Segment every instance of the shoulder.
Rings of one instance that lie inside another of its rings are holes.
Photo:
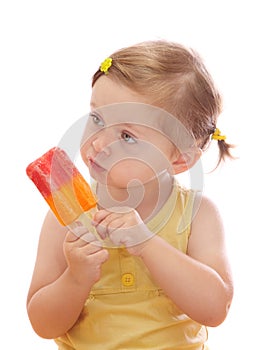
[[[209,232],[219,230],[217,231],[223,230],[222,218],[219,210],[217,206],[212,199],[201,194],[197,193],[195,197],[193,208],[192,234],[198,229],[202,227],[208,230]]]
[[[53,262],[57,260],[61,266],[65,266],[65,260],[63,252],[63,244],[67,231],[68,231],[66,227],[61,225],[60,224],[54,215],[50,210],[46,216],[42,226],[39,240],[37,256],[37,262],[42,262],[46,270],[50,267]],[[44,258],[47,256],[47,259]]]
[[[49,210],[45,217],[43,224],[41,229],[40,240],[52,241],[57,240],[63,241],[64,239],[65,233],[67,232],[67,228],[59,223],[55,216],[52,212],[53,211]]]
[[[194,217],[193,224],[196,225],[200,224],[203,221],[204,224],[208,223],[208,225],[216,224],[218,223],[222,223],[221,215],[219,210],[217,206],[212,199],[203,195],[200,193],[196,193],[194,198],[193,213],[193,219]],[[212,219],[215,222],[211,222]]]
[[[197,194],[194,203],[193,210],[193,214],[191,228],[191,232],[189,240],[188,250],[188,254],[196,258],[199,256],[209,254],[213,254],[224,250],[224,230],[223,221],[219,210],[215,203],[209,198],[202,195]]]

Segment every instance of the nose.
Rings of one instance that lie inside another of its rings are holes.
[[[110,149],[111,137],[110,133],[106,130],[99,132],[95,137],[92,142],[92,145],[96,153],[105,153],[106,155],[110,155]]]

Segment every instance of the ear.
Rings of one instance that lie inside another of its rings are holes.
[[[187,151],[183,153],[178,152],[178,153],[175,158],[172,162],[172,170],[174,174],[178,174],[184,172],[193,167],[196,162],[198,161],[202,154],[202,150],[200,148],[194,147],[196,148],[192,148]]]

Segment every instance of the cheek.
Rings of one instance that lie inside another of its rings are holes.
[[[128,183],[132,180],[138,180],[142,183],[145,183],[154,177],[156,174],[153,169],[146,164],[141,161],[135,160],[124,160],[119,162],[110,169],[108,174],[109,178],[114,179],[123,184],[123,186],[127,186]]]
[[[88,141],[87,143],[83,143],[80,148],[80,154],[82,159],[87,166],[88,166],[88,161],[87,157],[88,153],[89,146],[90,148]]]

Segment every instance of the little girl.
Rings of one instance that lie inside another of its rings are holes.
[[[102,240],[102,245],[86,231],[84,237],[79,237],[60,225],[50,211],[47,215],[41,231],[36,262],[27,301],[28,316],[35,331],[41,337],[55,339],[59,350],[119,350],[207,349],[207,326],[218,326],[225,320],[232,300],[233,290],[231,273],[225,250],[223,225],[219,212],[213,203],[197,191],[186,189],[178,184],[175,175],[190,170],[198,161],[211,140],[219,145],[219,162],[230,155],[230,146],[216,126],[218,117],[221,112],[221,98],[201,59],[195,52],[180,45],[163,41],[143,42],[117,51],[104,61],[93,77],[92,86],[91,108],[81,144],[81,155],[95,183],[95,189],[98,200],[98,210],[93,218],[92,223]]]

